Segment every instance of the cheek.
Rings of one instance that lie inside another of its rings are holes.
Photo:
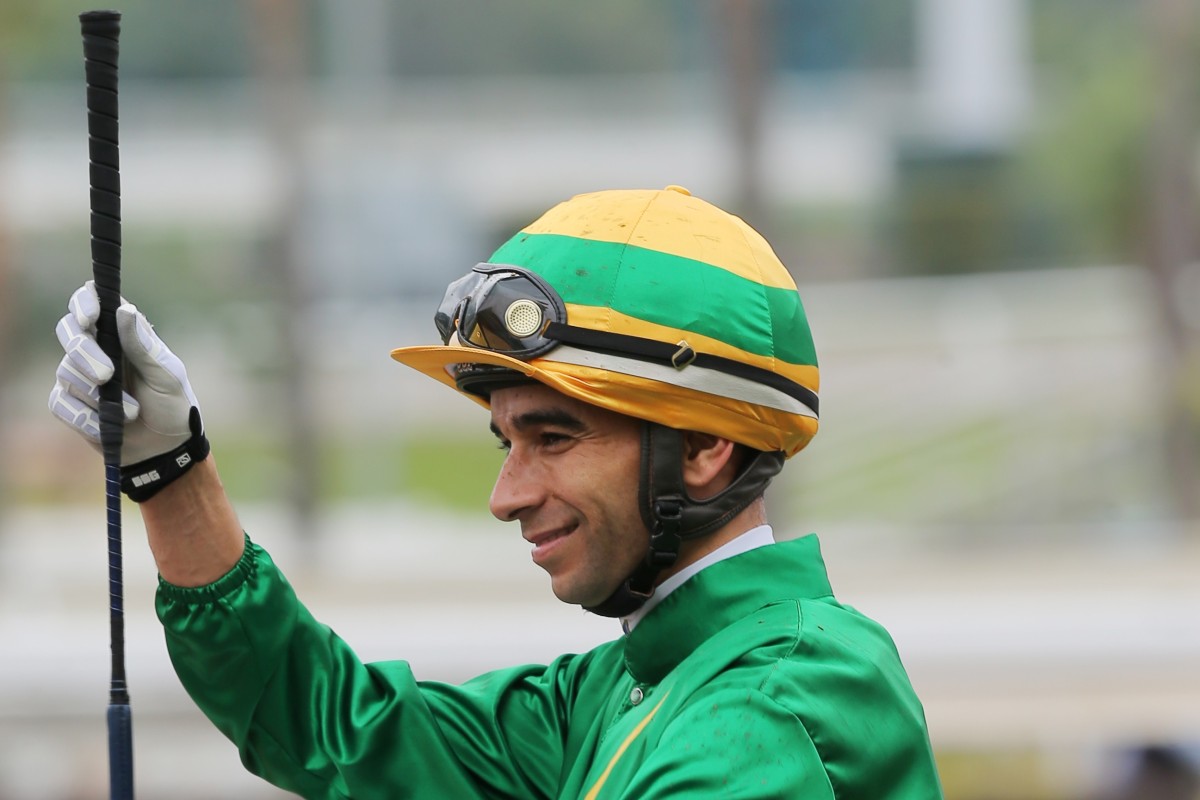
[[[585,475],[588,485],[607,501],[614,504],[631,497],[636,500],[640,477],[640,450],[631,450],[623,448],[605,454],[604,458],[593,460],[580,474]]]
[[[616,454],[608,462],[605,470],[603,500],[607,505],[611,521],[617,529],[617,536],[625,542],[641,541],[646,534],[639,507],[640,457],[640,450],[630,452]]]

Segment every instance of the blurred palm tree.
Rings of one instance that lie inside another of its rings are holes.
[[[40,38],[34,34],[41,30],[63,10],[58,2],[40,3],[35,0],[7,0],[0,8],[0,142],[5,142],[8,133],[10,75],[14,64],[26,56]],[[0,375],[10,376],[16,352],[15,332],[21,328],[19,316],[24,306],[14,301],[17,295],[11,231],[7,223],[8,215],[4,206],[4,197],[0,194]],[[8,422],[12,417],[7,408],[10,398],[2,388],[12,382],[0,379],[0,454],[12,452],[6,441],[10,433]],[[0,480],[0,508],[6,504],[7,483]],[[73,15],[67,13],[65,17],[68,30],[79,31]],[[8,465],[0,455],[0,476],[6,475]],[[80,44],[80,73],[82,77],[82,52]],[[84,117],[81,109],[81,131]]]
[[[1165,351],[1169,370],[1167,378],[1165,444],[1174,497],[1179,511],[1189,520],[1200,518],[1200,324],[1200,285],[1187,275],[1200,268],[1200,204],[1197,197],[1197,172],[1200,167],[1200,84],[1196,77],[1200,69],[1200,18],[1194,0],[1145,0],[1153,57],[1151,85],[1157,88],[1150,120],[1149,151],[1146,167],[1146,184],[1144,260],[1153,278],[1162,318]]]
[[[308,81],[307,14],[304,5],[286,0],[255,0],[252,6],[259,84],[262,92],[263,126],[274,160],[272,170],[277,189],[275,214],[266,238],[265,266],[277,290],[273,312],[280,331],[277,371],[276,404],[281,410],[288,469],[284,494],[293,517],[293,528],[303,544],[315,541],[317,504],[320,491],[318,426],[306,358],[311,349],[310,335],[313,304],[312,290],[306,281],[300,237],[309,205],[306,184],[304,119]]]
[[[1045,89],[1040,119],[1023,155],[1026,204],[1048,212],[1054,228],[1045,257],[1082,263],[1120,262],[1144,265],[1150,280],[1157,309],[1164,368],[1164,385],[1145,388],[1147,415],[1163,418],[1161,445],[1177,518],[1190,521],[1200,517],[1200,326],[1200,277],[1200,205],[1197,201],[1198,159],[1200,152],[1200,19],[1195,0],[1142,0],[1138,3],[1107,0],[1098,14],[1093,1],[1060,0],[1037,5],[1036,44]]]

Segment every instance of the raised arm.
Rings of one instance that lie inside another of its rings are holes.
[[[181,360],[167,347],[138,308],[123,300],[116,313],[118,334],[126,362],[125,429],[121,471],[123,492],[140,504],[151,548],[163,579],[185,587],[205,585],[221,577],[236,564],[243,550],[243,533],[218,476],[201,423],[198,403]],[[64,351],[48,401],[52,413],[99,449],[98,387],[112,377],[113,365],[94,339],[100,304],[91,281],[74,293],[55,331]]]
[[[202,586],[216,581],[236,564],[243,552],[244,536],[238,519],[220,481],[213,457],[209,455],[190,472],[162,490],[159,494],[141,504],[140,508],[153,554],[161,576],[168,582],[183,587]]]

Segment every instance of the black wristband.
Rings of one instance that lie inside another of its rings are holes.
[[[152,497],[173,481],[180,477],[210,454],[210,445],[204,434],[198,409],[192,406],[189,417],[189,425],[192,435],[185,443],[170,451],[130,465],[123,465],[120,470],[122,491],[132,500],[140,503]]]

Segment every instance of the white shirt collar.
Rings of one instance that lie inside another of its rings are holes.
[[[657,586],[652,596],[638,609],[621,619],[623,629],[627,634],[664,598],[690,578],[709,566],[723,560],[757,548],[775,543],[772,529],[769,525],[763,524],[745,532],[689,565]]]

